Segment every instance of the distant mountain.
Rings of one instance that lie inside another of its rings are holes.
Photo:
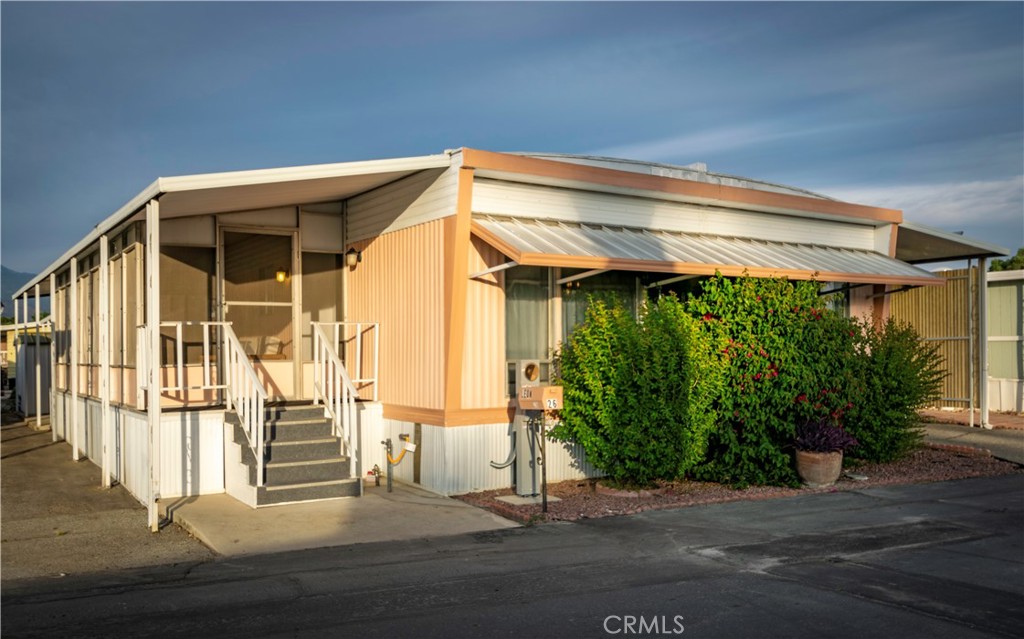
[[[0,266],[0,300],[2,300],[4,308],[3,317],[13,317],[14,311],[12,296],[24,285],[34,277],[34,274],[15,271],[4,266]],[[41,311],[49,311],[49,301],[47,297],[41,299]],[[30,309],[30,313],[34,313],[34,300],[30,299],[29,305]]]

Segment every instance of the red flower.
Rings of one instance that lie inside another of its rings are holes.
[[[762,374],[761,373],[757,373],[754,377],[755,380],[759,380],[762,378]]]
[[[798,403],[802,403],[807,401],[807,399],[806,394],[802,393],[795,398],[795,402]]]
[[[712,319],[713,319],[713,315],[710,313],[706,313],[702,316],[703,321],[708,321]]]

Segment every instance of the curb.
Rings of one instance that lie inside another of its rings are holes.
[[[979,456],[992,457],[991,451],[983,448],[964,445],[938,443],[930,442],[925,442],[925,447],[938,450],[941,450],[969,455]]]

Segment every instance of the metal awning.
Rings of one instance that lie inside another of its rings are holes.
[[[922,224],[904,221],[899,227],[897,235],[896,258],[911,263],[923,263],[1004,256],[1012,252],[1007,248]]]
[[[517,263],[522,265],[706,275],[718,272],[728,276],[783,277],[792,279],[904,285],[942,285],[944,280],[926,271],[872,251],[838,248],[819,245],[777,242],[669,231],[560,222],[556,221],[488,216],[474,216],[472,227],[473,233]]]
[[[140,212],[150,200],[159,198],[161,219],[209,213],[341,200],[424,170],[443,170],[451,164],[451,155],[445,153],[427,156],[241,171],[158,178],[97,226],[87,235],[17,291],[13,297],[18,298],[39,284],[42,295],[50,295],[48,275],[63,267],[71,258],[97,242],[99,237]]]

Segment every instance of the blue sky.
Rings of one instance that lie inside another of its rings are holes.
[[[1,3],[0,104],[2,111],[2,262],[15,270],[38,272],[157,176],[428,154],[463,145],[491,150],[590,153],[672,163],[707,162],[711,170],[800,186],[852,201],[904,209],[905,217],[1014,248],[1024,244],[1024,11],[1022,3],[750,3],[521,3],[372,3]]]

